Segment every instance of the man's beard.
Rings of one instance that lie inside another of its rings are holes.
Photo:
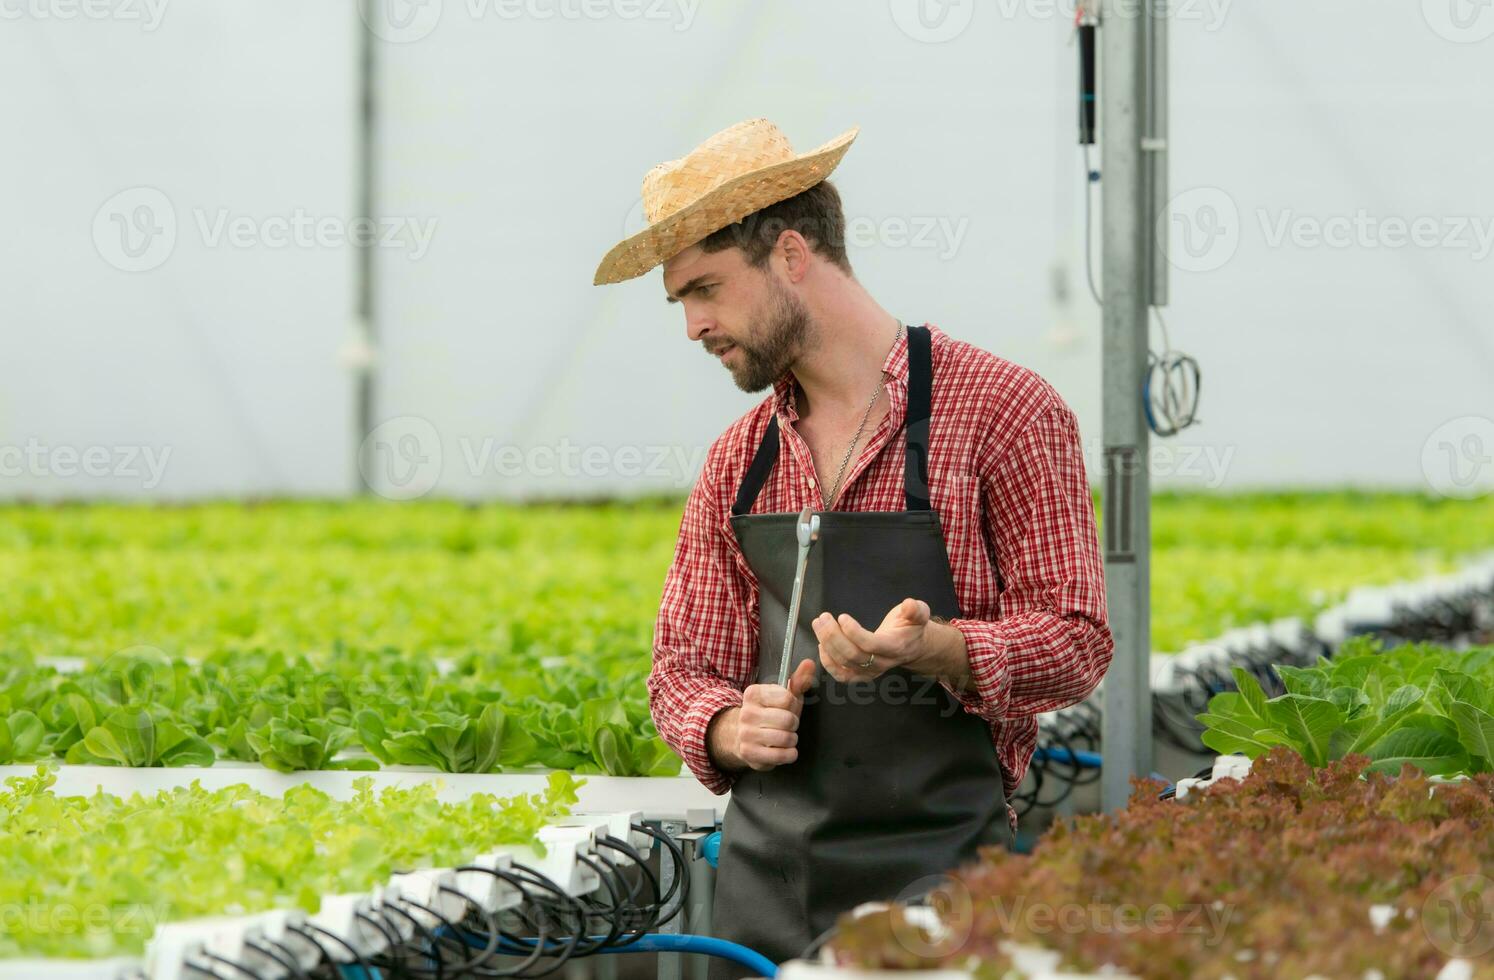
[[[765,389],[783,376],[804,349],[813,327],[809,311],[798,297],[769,277],[771,295],[767,311],[754,318],[748,332],[751,338],[731,341],[741,352],[740,365],[729,368],[737,386],[744,392],[757,392]]]

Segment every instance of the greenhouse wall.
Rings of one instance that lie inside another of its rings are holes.
[[[0,122],[13,137],[0,177],[16,194],[7,212],[0,340],[0,493],[9,498],[345,495],[508,497],[683,493],[713,437],[760,396],[739,393],[685,336],[681,309],[665,304],[657,271],[625,287],[592,287],[595,265],[610,244],[643,226],[637,184],[666,148],[679,154],[740,117],[771,115],[803,151],[856,124],[862,132],[834,179],[845,200],[855,272],[885,307],[1040,371],[1079,412],[1094,477],[1100,456],[1099,318],[1084,271],[1084,169],[1076,143],[1072,4],[1017,0],[946,5],[940,17],[909,17],[910,5],[669,0],[591,4],[465,0],[386,8],[409,16],[366,15],[376,35],[373,423],[360,479],[355,375],[367,362],[357,326],[358,89],[360,20],[350,5],[279,0],[140,0],[66,18],[23,18],[0,30]],[[1494,403],[1494,193],[1486,176],[1494,159],[1490,46],[1412,4],[1333,2],[1177,0],[1173,20],[1169,338],[1203,364],[1202,425],[1154,454],[1157,483],[1204,488],[1330,484],[1424,487],[1440,450],[1475,431]],[[588,67],[622,49],[633,55],[601,85]]]

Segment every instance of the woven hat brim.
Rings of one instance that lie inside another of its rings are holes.
[[[855,126],[821,146],[793,158],[734,177],[683,208],[614,246],[604,257],[595,272],[594,285],[616,283],[638,277],[716,231],[770,205],[798,194],[825,179],[836,167],[860,131]]]

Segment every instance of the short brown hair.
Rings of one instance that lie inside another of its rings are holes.
[[[735,246],[743,251],[749,264],[756,268],[764,266],[781,233],[790,228],[802,235],[814,251],[850,275],[852,270],[845,248],[845,219],[839,193],[827,178],[798,194],[759,210],[713,233],[699,243],[704,252],[712,254]]]

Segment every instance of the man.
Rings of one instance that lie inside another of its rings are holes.
[[[683,307],[688,336],[720,361],[743,391],[773,391],[714,442],[687,502],[656,625],[649,698],[657,729],[703,784],[732,797],[725,818],[715,914],[716,932],[780,961],[798,954],[856,903],[886,898],[975,857],[978,846],[1006,842],[1016,819],[1007,801],[1026,770],[1036,740],[1035,716],[1082,700],[1097,686],[1112,657],[1100,556],[1075,417],[1055,391],[1034,374],[928,326],[906,326],[879,306],[850,272],[839,194],[826,179],[857,135],[855,128],[807,154],[796,154],[773,124],[758,118],[724,129],[683,158],[655,166],[642,185],[649,228],[614,247],[596,272],[597,284],[637,277],[662,262],[666,299]],[[806,508],[817,516],[796,622],[789,623]],[[786,630],[794,633],[788,684],[777,683]]]

